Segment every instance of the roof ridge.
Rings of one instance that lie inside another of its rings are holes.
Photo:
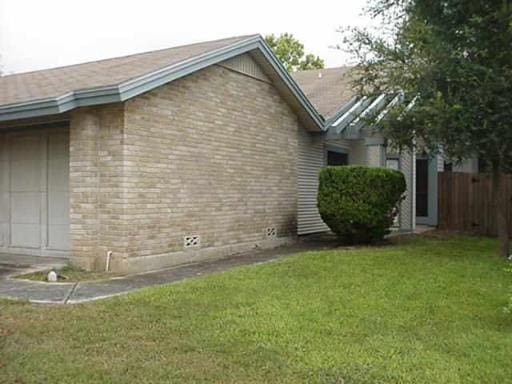
[[[258,36],[260,34],[249,34],[247,35],[242,35],[212,40],[205,41],[201,41],[194,43],[162,48],[140,52],[100,59],[87,61],[71,64],[55,67],[46,68],[23,72],[8,74],[0,76],[0,80],[11,77],[11,78],[16,76],[27,75],[39,72],[48,71],[60,70],[66,68],[71,68],[94,63],[98,63],[113,60],[145,55],[146,54],[156,53],[179,48],[191,47],[197,45],[208,44],[217,42],[221,42],[231,40],[239,40],[241,41]]]

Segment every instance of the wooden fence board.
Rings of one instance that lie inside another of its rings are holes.
[[[482,173],[478,174],[461,173],[453,172],[442,172],[438,174],[438,225],[440,229],[454,230],[468,232],[483,235],[495,236],[497,232],[494,206],[492,196],[492,183],[490,175]],[[506,175],[504,178],[504,184],[502,192],[506,194],[511,202],[512,192],[512,176]],[[512,204],[510,203],[507,211],[509,222],[512,218]]]

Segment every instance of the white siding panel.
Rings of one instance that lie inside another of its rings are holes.
[[[263,81],[271,82],[268,77],[257,63],[253,59],[248,53],[236,56],[221,63],[219,65],[232,70],[249,76]]]
[[[323,138],[319,135],[313,135],[301,129],[299,135],[298,172],[298,226],[297,231],[299,235],[309,234],[328,231],[329,230],[321,218],[317,206],[318,178],[319,171],[324,165],[324,155]]]
[[[405,151],[400,154],[400,169],[404,175],[406,180],[406,190],[405,199],[401,202],[400,213],[400,229],[406,231],[414,230],[415,224],[415,157],[413,152]]]

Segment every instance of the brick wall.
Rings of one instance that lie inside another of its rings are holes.
[[[124,113],[122,104],[116,105],[78,109],[70,115],[70,232],[72,251],[72,262],[81,267],[88,269],[104,268],[106,252],[111,250],[121,257],[128,254],[126,247],[126,222],[123,213],[126,193],[123,172],[123,135]]]
[[[299,123],[296,116],[268,81],[254,78],[221,66],[213,66],[129,100],[122,105],[80,110],[74,113],[71,120],[71,206],[73,253],[79,264],[87,268],[102,267],[107,250],[113,250],[113,268],[120,270],[146,270],[207,255],[212,256],[212,252],[200,254],[200,250],[222,248],[228,253],[238,250],[237,245],[244,244],[252,246],[272,240],[266,237],[265,228],[275,226],[279,239],[296,235],[297,199],[297,155]],[[201,239],[200,247],[183,252],[183,237],[197,234]]]

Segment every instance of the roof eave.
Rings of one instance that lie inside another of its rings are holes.
[[[99,105],[124,101],[207,67],[247,52],[257,50],[263,54],[274,70],[304,110],[310,127],[314,130],[322,131],[326,129],[323,119],[269,48],[262,37],[257,35],[230,45],[195,57],[141,76],[117,85],[79,90],[53,98],[34,100],[0,106],[0,121],[5,121],[43,116],[63,113],[78,107]]]

